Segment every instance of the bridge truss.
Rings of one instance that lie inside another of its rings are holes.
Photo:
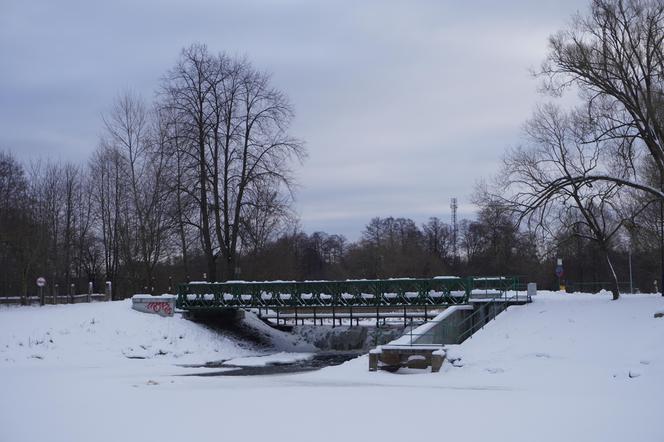
[[[218,283],[189,283],[179,285],[176,304],[179,309],[191,311],[214,310],[234,308],[296,309],[300,307],[371,307],[378,308],[443,306],[468,303],[472,296],[484,293],[501,294],[517,289],[518,279],[513,277],[437,277],[430,279],[392,279],[370,280],[322,281],[286,281],[256,282],[234,281]]]

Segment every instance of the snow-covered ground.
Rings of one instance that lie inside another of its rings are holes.
[[[274,333],[276,357],[255,358],[265,351],[217,334],[180,318],[163,318],[131,311],[127,302],[38,307],[0,307],[0,441],[161,441],[276,440],[303,441],[363,440],[400,441],[427,438],[473,441],[664,441],[664,319],[653,315],[664,310],[664,298],[652,295],[628,295],[613,303],[608,295],[569,295],[540,293],[528,306],[511,307],[464,344],[448,349],[458,368],[446,361],[440,374],[408,369],[397,373],[369,373],[366,355],[339,366],[301,374],[242,377],[178,376],[208,370],[181,366],[226,358],[249,365],[302,358],[310,348],[282,334]]]

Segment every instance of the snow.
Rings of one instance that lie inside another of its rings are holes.
[[[651,295],[629,295],[618,301],[610,301],[611,295],[565,294],[540,292],[536,300],[526,308],[512,306],[487,327],[460,346],[453,346],[464,362],[464,370],[453,374],[466,378],[477,376],[493,367],[503,369],[502,384],[515,388],[564,389],[575,388],[582,391],[596,387],[598,391],[622,385],[630,370],[643,370],[643,361],[650,361],[649,373],[651,386],[659,389],[660,394],[664,394],[664,324],[657,323],[651,312],[664,305],[664,298]]]
[[[651,295],[628,295],[615,302],[607,295],[540,293],[528,306],[512,306],[462,345],[446,347],[447,359],[440,373],[407,368],[396,373],[368,372],[368,356],[359,357],[340,366],[299,374],[241,377],[206,377],[177,375],[207,371],[179,365],[213,360],[258,357],[262,350],[246,347],[242,342],[221,336],[178,317],[165,318],[132,311],[128,302],[36,307],[0,307],[0,441],[176,441],[259,440],[326,441],[374,439],[388,441],[412,440],[415,435],[465,441],[664,441],[661,413],[664,394],[664,320],[653,315],[664,310],[664,298]],[[286,353],[305,352],[286,335],[274,335],[281,347],[274,359],[292,360],[298,356]],[[250,314],[247,321],[269,334],[271,330]],[[142,355],[147,359],[127,359],[127,349]]]
[[[428,350],[433,351],[444,350],[442,345],[432,344],[415,344],[411,345],[409,341],[403,344],[395,341],[391,342],[391,343],[380,346],[382,350],[411,350],[415,349],[420,350]]]
[[[146,300],[150,301],[171,300],[175,299],[178,297],[176,295],[168,294],[164,294],[156,296],[155,296],[148,294],[137,294],[132,296],[132,299],[144,301]]]
[[[102,303],[21,307],[0,307],[0,369],[6,366],[55,365],[68,367],[95,364],[124,364],[133,359],[152,360],[152,364],[168,367],[177,364],[201,364],[207,362],[256,355],[259,351],[242,342],[224,336],[203,326],[184,319],[180,316],[166,317],[142,313],[131,309],[131,300]],[[264,335],[270,336],[275,348],[288,351],[313,351],[314,347],[285,333],[274,330],[251,314],[247,314],[246,321],[251,327]]]
[[[0,366],[34,366],[34,359],[39,361],[38,367],[55,365],[68,367],[93,364],[102,365],[123,363],[132,358],[154,359],[165,365],[197,363],[224,358],[245,356],[251,354],[235,342],[212,331],[177,316],[168,318],[132,311],[130,299],[125,301],[87,304],[35,306],[31,307],[0,307]]]

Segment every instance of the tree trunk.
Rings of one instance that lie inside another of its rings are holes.
[[[230,253],[227,257],[226,261],[226,265],[225,274],[226,280],[233,280],[237,278],[236,271],[236,257],[234,253]]]
[[[612,279],[611,284],[612,300],[618,300],[620,296],[619,292],[619,288],[618,279],[614,268],[609,255],[608,250],[605,244],[602,244],[601,247],[609,268],[611,277]]]
[[[204,252],[206,258],[208,271],[207,280],[212,282],[216,281],[216,271],[215,258],[212,249],[212,244],[210,236],[209,213],[207,199],[207,180],[205,152],[204,135],[201,130],[199,137],[199,183],[201,187],[200,194],[200,206],[202,225],[201,234],[203,238]]]

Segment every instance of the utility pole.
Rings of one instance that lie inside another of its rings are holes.
[[[458,235],[457,212],[458,206],[456,196],[451,199],[451,204],[450,206],[451,210],[452,232],[452,244],[453,260],[454,270],[456,271],[458,263]]]

